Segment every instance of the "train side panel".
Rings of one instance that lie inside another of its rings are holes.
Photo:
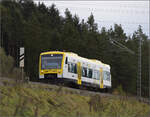
[[[109,88],[111,87],[111,83],[110,66],[105,64],[104,64],[97,60],[92,60],[84,58],[72,53],[64,52],[45,52],[41,54],[39,60],[39,78],[46,78],[48,75],[51,80],[52,76],[53,76],[61,80],[62,79],[63,81],[63,79],[72,81],[79,85],[85,85],[94,87],[105,88]],[[52,60],[54,61],[51,63],[47,63],[46,65],[50,64],[50,69],[42,69],[43,65],[44,66],[42,62],[47,61],[48,58],[51,62]],[[61,64],[59,60],[56,61],[60,63],[58,63],[54,60],[54,58],[59,59],[61,58]],[[57,68],[51,68],[52,66]],[[61,65],[59,68],[58,65]],[[41,56],[43,57],[45,58],[41,58]],[[57,66],[55,65],[57,64]]]
[[[65,59],[65,61],[63,71],[63,78],[66,78],[70,80],[75,80],[73,81],[80,85],[84,84],[88,84],[92,86],[95,86],[100,87],[100,75],[99,71],[100,65],[86,59],[76,56],[72,56],[68,54],[66,54]],[[78,72],[77,64],[78,62],[81,63],[81,83],[78,83],[78,78],[80,74]],[[91,76],[88,76],[84,75],[84,71],[85,73],[84,69],[85,69],[87,73],[88,70],[88,74],[90,70],[93,72],[89,75]],[[76,70],[73,69],[75,68]]]

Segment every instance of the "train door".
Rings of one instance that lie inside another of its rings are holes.
[[[78,79],[77,80],[77,84],[81,85],[81,81],[82,83],[81,78],[81,63],[79,62],[77,62],[77,73]]]
[[[100,88],[103,88],[103,70],[104,69],[100,68]]]

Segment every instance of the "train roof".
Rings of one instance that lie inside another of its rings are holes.
[[[79,58],[80,59],[85,60],[92,63],[104,65],[102,66],[109,68],[111,67],[107,64],[105,64],[98,60],[94,59],[90,59],[79,56],[78,55],[78,54],[72,52],[68,52],[56,51],[46,51],[48,52],[43,52],[39,55],[52,54],[66,54],[70,56]]]
[[[53,53],[54,54],[62,54],[66,53],[73,56],[79,56],[77,54],[72,52],[68,52],[56,51],[46,51],[48,52],[43,52],[39,55],[49,54]]]
[[[51,54],[64,54],[64,52],[58,51],[46,51],[48,52],[43,52],[39,55]]]

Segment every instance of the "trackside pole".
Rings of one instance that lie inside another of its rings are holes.
[[[22,78],[21,79],[23,82],[24,78],[24,47],[20,47],[20,53],[19,62],[20,60],[19,65],[21,69],[21,74]]]
[[[149,105],[150,103],[150,37],[148,41],[149,49]]]
[[[137,38],[139,38],[139,42],[138,53],[138,67],[137,80],[137,95],[140,99],[142,95],[141,94],[141,40],[142,40],[140,36]]]

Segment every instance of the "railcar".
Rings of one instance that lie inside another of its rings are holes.
[[[111,88],[111,81],[110,66],[101,62],[97,60],[84,58],[77,55],[77,54],[70,52],[51,51],[47,52],[44,52],[40,54],[39,61],[39,79],[56,79],[60,81],[68,81],[76,83],[77,85],[81,85],[93,87],[97,87],[101,89],[107,88]]]

